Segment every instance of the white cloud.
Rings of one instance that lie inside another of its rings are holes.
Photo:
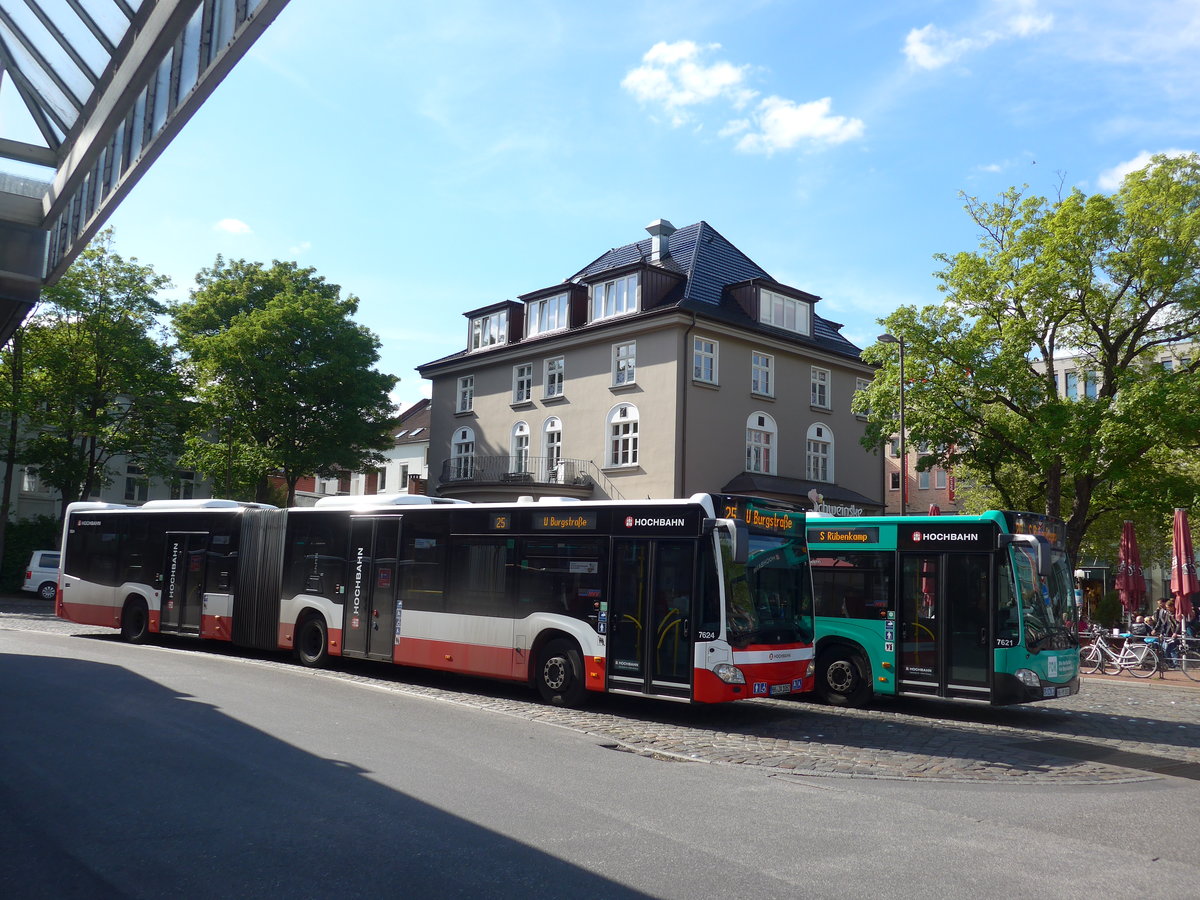
[[[718,43],[701,47],[691,41],[678,41],[673,43],[658,42],[643,56],[642,65],[630,71],[622,81],[622,86],[644,104],[661,105],[676,127],[691,120],[689,108],[721,99],[740,109],[757,95],[744,85],[749,65],[738,66],[721,59],[706,65],[701,58],[721,47]]]
[[[311,249],[312,245],[310,241],[302,241],[299,243],[289,248],[288,252],[290,256],[296,257],[301,255]]]
[[[756,130],[743,135],[737,145],[738,150],[771,154],[778,150],[790,149],[803,142],[814,143],[839,144],[862,136],[865,124],[859,119],[830,115],[832,100],[828,97],[805,103],[798,103],[782,98],[773,96],[764,99],[753,112],[751,120]]]
[[[980,17],[963,25],[955,31],[949,31],[932,24],[910,30],[905,39],[903,51],[909,62],[917,68],[933,70],[954,62],[970,53],[984,49],[998,42],[1015,38],[1028,38],[1052,29],[1055,17],[1038,9],[1039,0],[994,0]]]
[[[252,233],[251,227],[246,223],[238,219],[232,218],[225,218],[214,224],[214,230],[222,231],[231,234],[248,234]]]
[[[622,87],[644,104],[660,107],[675,127],[692,122],[704,105],[719,104],[723,110],[741,113],[758,97],[758,92],[748,87],[747,80],[751,67],[723,60],[711,60],[711,55],[721,48],[719,44],[700,45],[685,40],[671,43],[658,42],[643,56],[641,65],[630,71],[622,81]],[[832,98],[800,102],[777,96],[767,96],[744,115],[728,120],[718,131],[720,137],[737,139],[736,148],[746,152],[770,153],[794,148],[801,144],[836,144],[862,136],[864,125],[862,120],[831,115]]]
[[[1120,163],[1100,174],[1097,182],[1100,189],[1107,191],[1116,191],[1119,187],[1127,174],[1142,169],[1150,163],[1152,155],[1160,154],[1169,157],[1177,158],[1189,155],[1195,151],[1176,149],[1170,149],[1154,152],[1148,151],[1143,151],[1131,159]]]

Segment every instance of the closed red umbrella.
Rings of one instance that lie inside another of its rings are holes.
[[[1121,603],[1127,612],[1132,613],[1141,607],[1146,594],[1146,586],[1134,529],[1134,522],[1124,521],[1121,535],[1115,583]]]
[[[1193,609],[1192,595],[1200,594],[1200,581],[1197,577],[1195,558],[1186,509],[1175,508],[1174,515],[1172,557],[1170,580],[1171,593],[1175,603],[1175,613],[1181,624],[1191,617]]]
[[[940,515],[941,513],[940,507],[936,504],[931,504],[929,508],[928,514],[932,516],[935,515]]]

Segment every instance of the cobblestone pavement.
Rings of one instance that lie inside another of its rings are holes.
[[[1047,703],[1005,708],[915,699],[882,699],[866,711],[837,709],[807,701],[755,700],[709,707],[597,694],[584,710],[567,710],[545,706],[525,687],[418,670],[346,660],[335,668],[316,672],[296,668],[297,675],[355,681],[402,693],[466,705],[587,733],[614,748],[671,760],[757,766],[777,774],[1032,784],[1045,782],[1090,784],[1130,782],[1172,777],[1200,780],[1200,684],[1106,676],[1085,677],[1080,695]],[[44,601],[0,597],[0,629],[41,631],[73,635],[99,635],[116,641],[115,631],[59,621]],[[233,656],[253,665],[292,666],[287,656],[242,650],[225,644],[161,638],[159,644]]]

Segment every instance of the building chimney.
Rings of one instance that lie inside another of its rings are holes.
[[[677,230],[670,222],[664,219],[657,219],[645,228],[652,238],[650,262],[658,263],[669,257],[669,237]]]

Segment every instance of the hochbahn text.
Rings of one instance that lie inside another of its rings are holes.
[[[306,666],[323,666],[334,656],[361,658],[531,683],[549,703],[575,706],[597,691],[706,703],[798,693],[812,689],[813,615],[802,515],[756,527],[722,517],[712,496],[700,494],[686,500],[471,504],[420,497],[328,498],[309,508],[280,509],[225,500],[153,501],[136,508],[93,503],[71,503],[64,523],[62,564],[56,612],[70,621],[119,628],[127,641],[142,642],[155,633],[189,635],[255,648],[292,650]]]

